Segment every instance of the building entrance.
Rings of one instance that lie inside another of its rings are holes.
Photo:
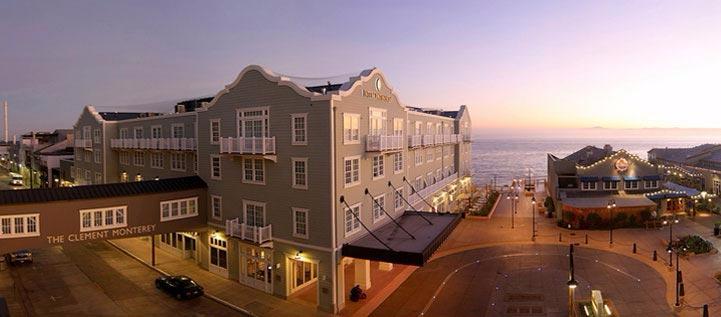
[[[272,271],[273,267],[272,256],[272,250],[253,246],[241,246],[240,263],[240,270],[239,279],[241,283],[266,292],[268,293],[272,293]]]

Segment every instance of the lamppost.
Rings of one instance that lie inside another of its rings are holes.
[[[609,211],[610,222],[609,233],[609,244],[612,245],[613,243],[613,230],[614,224],[613,213],[613,209],[617,207],[616,206],[615,200],[611,199],[608,203],[607,208]]]
[[[532,206],[532,241],[535,241],[536,235],[536,228],[535,217],[536,213],[535,209],[536,205],[536,202],[535,193],[531,200]]]
[[[664,225],[668,224],[669,226],[669,240],[667,250],[669,254],[669,267],[673,267],[672,249],[673,235],[673,224],[680,222],[675,218],[675,214],[674,218],[670,220],[664,220],[663,223]]]
[[[682,282],[682,274],[680,268],[679,255],[679,251],[677,250],[679,249],[675,250],[676,258],[676,275],[675,302],[674,306],[679,308],[680,304],[680,286]],[[670,254],[674,254],[674,249],[670,243],[666,251]],[[686,247],[683,247],[682,250],[686,251]]]
[[[574,251],[573,244],[569,244],[569,263],[570,267],[569,270],[569,279],[567,283],[568,289],[568,303],[569,317],[576,317],[575,300],[575,290],[579,283],[575,279],[575,272],[573,255]]]
[[[513,195],[510,194],[512,193],[508,193],[506,199],[511,201],[511,228],[514,229],[515,227],[515,216],[517,207],[518,197],[519,199],[517,192]],[[511,187],[514,188],[516,187]]]

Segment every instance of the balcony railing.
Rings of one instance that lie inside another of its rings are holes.
[[[161,150],[196,150],[196,145],[195,138],[154,138],[150,139],[111,139],[111,148],[128,149],[138,149]]]
[[[402,149],[403,145],[403,135],[368,135],[366,141],[367,147],[367,151],[379,151],[398,150]]]
[[[462,141],[466,142],[470,142],[471,140],[471,136],[469,134],[466,134],[462,135]]]
[[[236,138],[230,137],[225,138],[220,138],[220,153],[237,154],[272,154],[276,153],[276,146],[275,137],[240,137]]]
[[[425,146],[431,146],[435,144],[435,140],[434,135],[423,135],[422,141],[422,145]]]
[[[408,196],[408,200],[411,205],[415,205],[422,200],[420,196],[426,198],[431,196],[448,185],[454,181],[458,179],[458,173],[453,173],[440,180],[436,181],[436,183],[430,185],[420,190],[416,187],[417,193],[413,193]]]
[[[228,235],[259,244],[272,240],[272,225],[262,226],[264,227],[252,226],[241,223],[238,218],[230,220],[226,220],[226,234]]]
[[[408,138],[408,146],[412,148],[414,147],[418,147],[422,145],[423,136],[421,135],[409,135]]]
[[[75,147],[86,148],[91,148],[92,146],[92,140],[90,139],[75,139]]]

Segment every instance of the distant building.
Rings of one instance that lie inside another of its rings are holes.
[[[704,144],[693,147],[685,148],[655,148],[648,151],[648,157],[649,161],[669,167],[674,168],[667,168],[667,173],[677,173],[683,176],[690,177],[698,179],[702,190],[717,196],[721,195],[721,144]]]

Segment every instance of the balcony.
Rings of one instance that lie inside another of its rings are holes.
[[[420,147],[422,144],[422,135],[409,135],[408,138],[408,146],[411,148]]]
[[[417,193],[413,193],[408,196],[408,200],[411,205],[415,205],[421,201],[421,197],[426,198],[431,196],[456,180],[458,180],[458,173],[454,173],[449,175],[433,184],[430,185],[420,190],[417,189]]]
[[[465,135],[462,135],[462,141],[465,142],[471,142],[471,136],[467,134],[463,134]]]
[[[136,149],[159,150],[196,150],[196,143],[194,138],[154,138],[152,139],[111,139],[111,147],[119,149]]]
[[[384,151],[395,150],[399,150],[403,148],[403,135],[368,135],[366,139],[367,151],[370,152]]]
[[[434,135],[422,135],[422,145],[425,146],[431,146],[435,144],[435,140]]]
[[[220,153],[227,154],[276,154],[276,146],[275,137],[239,137],[235,138],[231,137],[220,138]]]
[[[92,140],[90,139],[75,139],[75,147],[84,148],[92,148]]]
[[[272,225],[268,225],[263,227],[254,226],[250,226],[243,223],[240,223],[238,218],[230,220],[226,220],[226,235],[253,242],[257,244],[262,244],[272,240]]]

